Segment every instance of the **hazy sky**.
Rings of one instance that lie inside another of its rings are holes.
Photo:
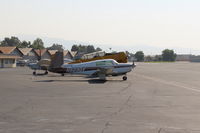
[[[61,38],[67,40],[75,40],[95,43],[100,45],[103,44],[108,44],[114,47],[132,47],[135,45],[149,45],[163,48],[170,47],[174,47],[200,49],[200,0],[0,0],[0,38],[7,36],[22,34],[27,35],[45,36],[46,37]]]

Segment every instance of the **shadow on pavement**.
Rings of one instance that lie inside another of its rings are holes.
[[[56,75],[49,75],[46,77],[85,77],[85,75],[66,75],[62,76],[58,74]]]
[[[37,82],[88,82],[90,84],[103,84],[107,82],[124,82],[121,80],[107,80],[95,79],[92,79],[88,80],[44,80],[34,81]]]
[[[39,76],[44,76],[48,74],[42,73],[37,73],[36,75],[30,74],[23,74],[21,75],[26,75]]]

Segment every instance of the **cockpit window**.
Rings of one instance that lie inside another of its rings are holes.
[[[104,66],[105,65],[105,61],[100,61],[102,62],[96,62],[96,66]]]
[[[113,62],[111,61],[106,61],[106,66],[112,66],[113,64]]]
[[[110,66],[114,65],[113,61],[99,61],[101,62],[96,62],[96,66]]]

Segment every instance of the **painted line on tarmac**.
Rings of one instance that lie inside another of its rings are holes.
[[[151,80],[165,84],[175,86],[177,87],[186,89],[192,91],[199,92],[200,94],[200,89],[199,89],[195,87],[190,87],[182,83],[173,81],[168,81],[161,79],[160,79],[153,77],[148,76],[139,74],[134,74],[137,76],[139,76],[143,78]]]

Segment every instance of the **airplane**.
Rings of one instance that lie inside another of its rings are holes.
[[[41,60],[36,63],[29,63],[28,65],[29,69],[30,67],[33,71],[34,69],[33,74],[33,75],[37,75],[36,71],[39,70],[44,70],[44,72],[45,70],[44,75],[48,74],[48,70],[50,66],[51,61],[48,59],[43,59]]]
[[[124,80],[127,80],[127,78],[126,74],[129,72],[131,72],[134,67],[136,67],[137,66],[133,63],[134,64],[124,63],[119,63],[113,59],[104,59],[102,60],[97,60],[83,63],[71,64],[64,64],[61,66],[65,71],[67,73],[76,74],[80,74],[87,75],[92,78],[93,77],[98,77],[103,80],[106,80],[106,77],[109,76],[118,76],[125,75],[121,78]]]
[[[66,74],[64,73],[74,74],[87,75],[91,78],[95,77],[99,77],[100,79],[105,80],[107,76],[119,76],[123,75],[122,79],[125,80],[127,80],[127,78],[126,74],[131,71],[132,71],[132,69],[136,67],[136,66],[133,61],[133,64],[125,63],[118,63],[116,60],[112,59],[105,59],[92,61],[80,63],[72,64],[65,64],[63,58],[63,53],[61,52],[56,52],[55,56],[52,59],[49,66],[41,70],[45,70],[45,74],[48,74],[48,70],[50,72],[57,73],[61,74],[63,76]],[[34,65],[29,67],[34,70],[33,75],[36,75],[36,70],[38,70],[38,66],[37,64],[35,68]],[[41,69],[39,66],[39,70]]]

